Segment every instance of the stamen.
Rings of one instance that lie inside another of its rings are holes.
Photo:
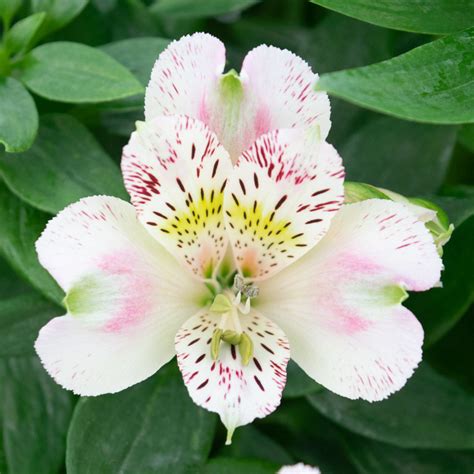
[[[241,340],[239,346],[239,352],[241,357],[242,363],[246,367],[253,356],[253,343],[250,337],[244,332],[241,336]]]

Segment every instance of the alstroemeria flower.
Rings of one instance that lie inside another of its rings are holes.
[[[222,50],[198,55],[210,37],[198,34],[196,45],[187,37],[162,54],[153,72],[163,71],[162,95],[170,97],[165,113],[184,112],[174,102],[193,103],[233,151],[229,153],[216,135],[202,120],[184,115],[157,116],[139,125],[124,150],[122,165],[124,180],[133,204],[107,196],[89,197],[69,206],[51,221],[36,244],[40,260],[66,292],[67,315],[51,320],[41,331],[35,346],[46,369],[59,384],[83,396],[117,392],[148,378],[176,354],[190,396],[199,405],[219,414],[230,435],[235,428],[267,415],[278,406],[286,379],[286,368],[290,355],[315,380],[342,396],[379,401],[403,386],[421,359],[423,330],[413,314],[401,305],[407,290],[423,291],[438,282],[442,265],[430,234],[404,204],[375,199],[343,206],[343,168],[336,150],[322,140],[321,126],[297,126],[297,118],[281,122],[271,100],[287,106],[281,114],[303,114],[301,124],[311,125],[305,105],[293,110],[291,100],[314,103],[310,88],[296,96],[293,87],[303,76],[293,73],[303,62],[289,53],[271,48],[256,48],[247,58],[262,54],[257,62],[246,59],[245,77],[250,78],[238,110],[262,111],[258,96],[266,91],[249,85],[261,81],[254,68],[270,82],[266,89],[290,94],[286,99],[268,97],[264,122],[272,127],[284,122],[286,127],[262,134],[261,121],[235,121],[236,131],[254,140],[233,164],[232,156],[247,142],[233,139],[227,125],[216,126],[220,111],[210,106],[217,97],[209,88],[201,95],[206,70],[222,72]],[[194,67],[195,76],[185,77],[188,63]],[[291,57],[293,64],[279,61],[280,57]],[[154,100],[147,97],[147,112]]]

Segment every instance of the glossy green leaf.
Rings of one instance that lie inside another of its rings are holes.
[[[374,4],[374,0],[310,0],[314,3],[360,20],[388,28],[412,32],[438,34],[450,34],[474,25],[474,4],[469,0],[379,0]]]
[[[42,232],[51,216],[29,206],[11,193],[4,184],[0,181],[0,252],[14,269],[35,288],[41,292],[52,301],[61,304],[64,294],[46,270],[39,264],[35,248],[35,242]]]
[[[439,451],[415,449],[402,449],[394,446],[358,437],[350,437],[346,445],[350,457],[356,466],[360,474],[398,474],[402,473],[419,474],[470,474],[474,465],[474,451]]]
[[[44,11],[47,15],[46,19],[40,33],[43,36],[59,29],[65,26],[81,12],[87,4],[89,0],[31,0],[31,8],[33,12],[39,12]]]
[[[347,179],[364,182],[408,195],[418,195],[437,192],[444,180],[456,139],[456,127],[415,124],[387,117],[381,117],[367,123],[356,131],[339,151],[344,160]]]
[[[16,474],[60,474],[64,461],[66,436],[74,402],[72,395],[56,384],[45,371],[36,357],[18,357],[16,358],[0,359],[0,422],[1,428],[0,457],[4,458],[5,469],[1,473]]]
[[[30,46],[39,29],[42,25],[46,17],[45,12],[40,12],[29,16],[19,21],[9,30],[5,36],[5,45],[10,54],[12,54],[27,50]]]
[[[319,392],[308,396],[310,403],[325,416],[347,429],[372,439],[407,448],[458,449],[474,449],[474,395],[466,392],[452,381],[436,372],[425,364],[421,364],[407,384],[397,393],[392,395],[386,400],[374,403],[358,400],[351,400],[336,395],[328,391]]]
[[[145,37],[143,38],[133,38],[110,43],[103,46],[100,49],[115,59],[133,73],[145,87],[148,84],[153,66],[159,55],[169,44],[169,39]]]
[[[80,401],[75,412],[68,436],[67,468],[68,474],[98,473],[105,474],[131,474],[144,473],[176,474],[198,472],[208,456],[211,447],[216,419],[213,415],[194,405],[188,394],[181,377],[173,361],[148,380],[117,394],[93,398],[85,398]]]
[[[3,144],[7,152],[16,152],[23,151],[29,148],[35,139],[38,127],[38,115],[34,101],[23,85],[13,78],[0,78],[0,144]]]
[[[474,248],[473,244],[474,228],[474,215],[454,230],[451,239],[444,247],[443,260],[445,267],[441,277],[443,288],[434,288],[427,292],[411,295],[406,304],[417,316],[422,323],[425,331],[425,345],[428,346],[438,340],[459,320],[474,301]]]
[[[68,205],[86,196],[103,194],[116,196],[128,200],[123,184],[119,168],[102,149],[93,136],[83,125],[71,116],[63,114],[43,115],[37,141],[28,151],[20,154],[0,154],[0,173],[9,187],[26,202],[39,209],[55,214]]]
[[[322,387],[304,372],[294,361],[290,360],[290,361],[287,367],[287,381],[283,393],[283,397],[288,398],[292,398],[304,396],[322,389]]]
[[[474,90],[473,71],[474,27],[458,34],[443,38],[421,46],[395,58],[368,66],[326,74],[322,75],[317,85],[318,89],[323,90],[361,106],[405,119],[423,122],[448,124],[474,122]]]
[[[244,473],[253,474],[274,474],[281,467],[277,464],[266,461],[243,459],[236,459],[223,457],[210,460],[202,471],[202,474],[240,474]]]
[[[95,102],[103,102],[126,97],[143,92],[143,87],[130,71],[102,51],[82,44],[69,42],[55,42],[42,45],[29,52],[21,66],[20,73],[20,78],[29,89],[41,96],[51,100],[74,103]]]
[[[156,0],[151,8],[151,12],[168,17],[183,18],[195,18],[215,16],[238,11],[243,10],[259,2],[261,0],[208,0],[200,2],[193,0]]]

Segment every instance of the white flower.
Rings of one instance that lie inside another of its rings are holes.
[[[344,206],[343,170],[339,154],[324,139],[330,126],[328,97],[311,89],[316,77],[305,62],[287,51],[262,46],[248,53],[239,76],[234,73],[223,74],[224,46],[210,35],[198,34],[172,43],[156,62],[146,97],[146,122],[140,123],[123,152],[122,171],[132,204],[106,196],[88,197],[66,208],[50,222],[36,245],[40,260],[66,292],[67,315],[51,320],[41,331],[35,347],[47,371],[59,384],[83,396],[117,392],[148,378],[175,355],[191,397],[199,405],[219,414],[231,437],[234,428],[270,414],[278,406],[286,380],[286,368],[290,355],[315,380],[338,394],[354,399],[381,400],[402,387],[421,359],[423,329],[412,313],[401,305],[407,290],[424,291],[438,282],[442,265],[429,233],[404,204],[375,199]]]
[[[298,464],[290,466],[284,466],[276,473],[279,474],[321,474],[321,472],[318,468],[309,466],[302,463],[298,463]]]

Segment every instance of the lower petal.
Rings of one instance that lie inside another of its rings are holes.
[[[176,336],[175,343],[179,366],[185,383],[191,397],[196,404],[219,414],[222,421],[228,430],[228,443],[235,428],[250,423],[256,418],[262,418],[273,412],[280,403],[282,392],[286,382],[286,368],[290,355],[288,341],[282,330],[271,321],[254,310],[240,319],[243,332],[249,336],[253,344],[253,353],[248,365],[243,365],[238,346],[221,342],[217,361],[211,357],[211,343],[213,334],[220,320],[220,316],[210,312],[203,312],[189,319],[181,328]]]

